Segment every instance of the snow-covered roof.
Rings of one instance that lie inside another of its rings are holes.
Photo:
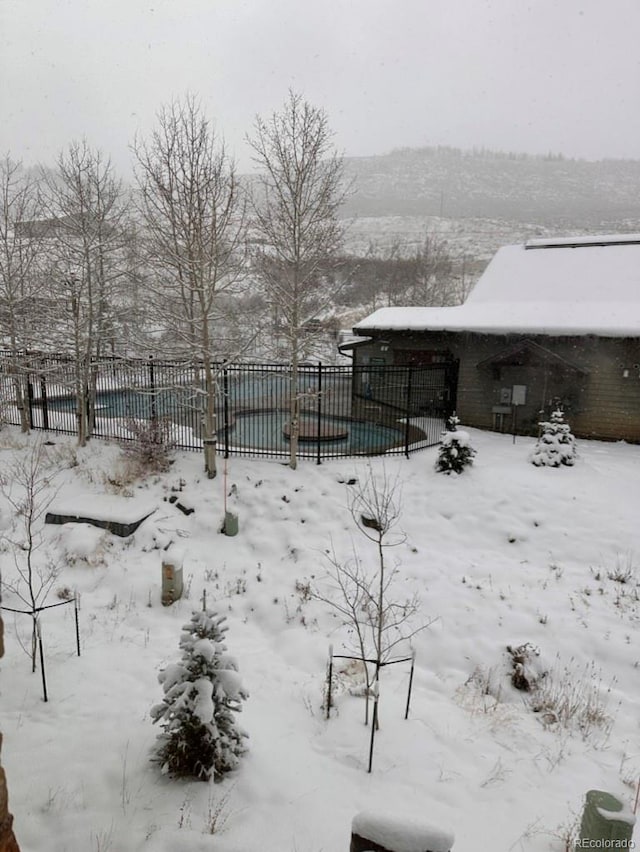
[[[414,307],[380,309],[357,324],[353,331],[363,334],[370,330],[415,330],[472,331],[480,333],[514,333],[556,335],[580,335],[593,334],[611,337],[640,336],[640,233],[567,239],[533,240],[525,244],[508,246],[499,249],[465,303],[459,306],[442,308]]]

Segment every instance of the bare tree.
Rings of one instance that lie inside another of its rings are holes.
[[[360,532],[376,546],[376,570],[366,567],[354,546],[352,559],[343,561],[332,551],[329,556],[328,591],[313,590],[313,597],[328,604],[338,613],[347,629],[354,634],[356,650],[362,662],[366,683],[365,724],[369,721],[369,695],[374,694],[373,726],[378,727],[379,678],[381,669],[388,661],[397,645],[408,643],[413,636],[429,625],[424,623],[413,624],[420,603],[415,595],[403,600],[395,600],[394,589],[398,566],[388,564],[386,551],[405,542],[404,533],[397,529],[401,511],[398,479],[390,479],[385,469],[377,478],[369,466],[367,478],[355,486],[351,496],[349,506],[352,517]],[[367,665],[373,661],[374,671],[372,676]]]
[[[33,346],[32,328],[37,311],[38,286],[41,280],[37,273],[38,240],[29,227],[38,215],[37,186],[31,177],[25,172],[20,163],[12,160],[8,154],[0,161],[0,344],[8,348],[7,371],[12,380],[22,431],[27,433],[31,425],[27,400],[27,375],[24,367],[26,350]]]
[[[162,334],[164,350],[192,359],[196,373],[203,369],[203,433],[205,469],[210,479],[216,475],[216,399],[217,374],[215,362],[226,355],[220,336],[220,325],[232,309],[225,297],[237,290],[244,274],[245,209],[233,161],[227,155],[224,144],[194,98],[190,96],[161,109],[157,117],[157,126],[147,142],[135,141],[133,148],[137,164],[136,175],[139,192],[139,207],[145,229],[145,262],[149,272],[148,292],[153,315]]]
[[[453,278],[453,265],[447,241],[432,233],[427,232],[421,245],[415,252],[411,259],[413,268],[409,285],[405,292],[405,304],[427,306],[442,306],[456,304],[457,298]]]
[[[32,631],[30,655],[32,660],[32,671],[36,669],[36,645],[39,613],[59,573],[59,566],[43,553],[42,523],[48,507],[55,496],[51,489],[51,476],[47,471],[46,447],[38,440],[27,455],[17,458],[9,467],[6,473],[0,476],[0,491],[14,511],[14,522],[9,531],[3,531],[2,537],[12,550],[16,572],[15,576],[2,582],[2,586],[13,594],[27,606],[32,619]]]
[[[342,160],[335,151],[326,113],[303,99],[301,95],[290,91],[283,108],[268,119],[256,118],[253,135],[247,140],[253,151],[253,158],[260,171],[252,204],[253,220],[252,224],[257,246],[254,252],[254,268],[264,287],[279,330],[284,337],[290,369],[289,405],[290,413],[290,466],[295,469],[300,431],[299,365],[307,355],[311,337],[305,325],[332,301],[332,294],[322,273],[332,259],[336,259],[343,239],[343,228],[337,217],[345,195]]]
[[[56,303],[51,338],[73,355],[78,445],[84,446],[91,433],[95,414],[95,390],[98,362],[103,355],[108,337],[113,335],[114,311],[126,296],[126,284],[129,280],[130,269],[126,259],[128,235],[126,199],[121,182],[115,177],[110,160],[83,141],[72,143],[59,155],[55,172],[43,172],[45,205],[50,218],[47,223],[48,251],[51,262],[48,270]]]

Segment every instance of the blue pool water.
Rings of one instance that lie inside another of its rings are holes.
[[[353,421],[323,416],[322,423],[336,426],[338,431],[347,430],[347,436],[321,441],[321,452],[334,454],[367,452],[372,453],[381,452],[393,446],[401,445],[404,440],[404,430],[389,427],[366,421]],[[284,429],[289,420],[289,413],[281,410],[270,410],[236,415],[234,424],[230,427],[228,438],[230,446],[237,446],[262,450],[286,450],[289,446],[289,440],[285,437]],[[307,451],[313,455],[317,449],[317,439],[309,438],[310,440],[301,442],[301,452]],[[317,416],[311,413],[309,420],[313,424]],[[300,422],[304,427],[304,416]]]

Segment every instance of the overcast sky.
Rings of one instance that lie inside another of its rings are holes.
[[[551,151],[582,158],[640,158],[640,0],[0,0],[0,149],[27,163],[51,162],[69,141],[83,137],[110,155],[122,173],[130,168],[129,144],[135,132],[148,133],[159,105],[190,92],[197,94],[244,171],[252,167],[244,136],[257,114],[268,115],[282,103],[290,86],[327,111],[338,149],[349,156],[382,153],[396,147],[441,144],[540,153]]]

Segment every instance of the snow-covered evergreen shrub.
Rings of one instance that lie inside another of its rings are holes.
[[[470,436],[468,432],[457,429],[460,421],[454,412],[447,420],[446,429],[442,434],[442,438],[436,462],[436,471],[447,473],[455,472],[459,474],[468,466],[472,465],[476,450],[470,445]]]
[[[206,781],[212,777],[216,781],[238,765],[239,758],[246,750],[247,733],[236,723],[235,714],[242,709],[242,701],[248,697],[237,672],[237,663],[228,655],[224,639],[227,630],[225,617],[208,610],[193,612],[190,623],[184,626],[179,645],[183,652],[181,661],[166,667],[158,676],[165,694],[162,702],[151,709],[153,723],[160,722],[164,732],[159,735],[153,760],[161,765],[163,773],[179,777],[191,776]]]
[[[558,409],[551,413],[550,421],[541,422],[539,425],[542,431],[530,458],[531,463],[537,466],[559,467],[563,465],[570,466],[574,465],[577,453],[575,437],[571,432],[569,424],[565,422],[562,410]]]

